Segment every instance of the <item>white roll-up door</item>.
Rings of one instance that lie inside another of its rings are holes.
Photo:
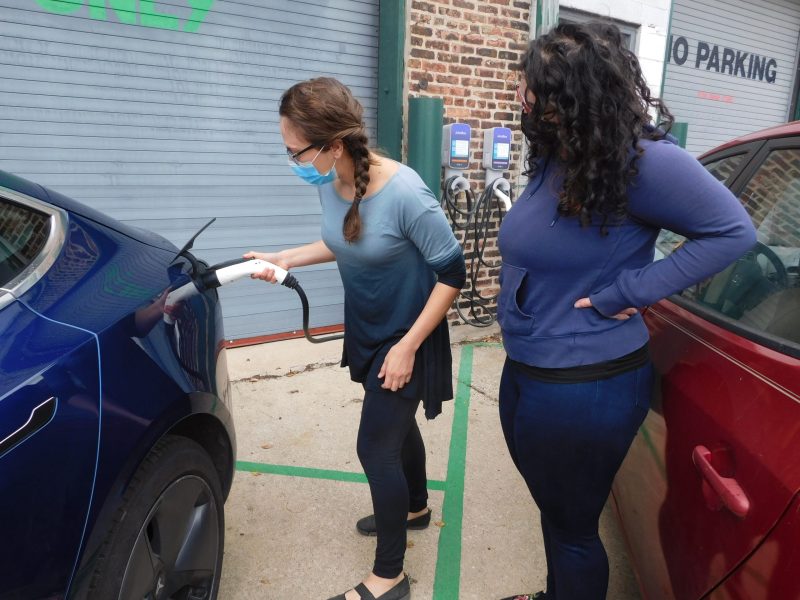
[[[218,221],[195,242],[195,254],[211,263],[238,257],[249,248],[270,251],[319,240],[320,206],[315,188],[300,181],[289,169],[279,133],[277,108],[281,93],[295,82],[320,75],[334,76],[349,86],[365,106],[366,121],[372,140],[377,126],[378,0],[167,0],[0,0],[0,168],[50,187],[128,223],[153,230],[180,246],[212,216]],[[236,339],[296,330],[301,326],[300,304],[294,291],[247,279],[221,291],[227,339]],[[312,327],[342,323],[343,292],[335,264],[298,269],[296,274],[310,298]]]
[[[677,121],[689,123],[687,149],[694,153],[700,153],[734,137],[786,122],[793,97],[800,30],[800,3],[789,0],[674,0],[663,98]]]

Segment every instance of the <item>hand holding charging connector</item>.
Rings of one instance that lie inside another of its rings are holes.
[[[291,281],[287,284],[288,273],[285,269],[263,260],[242,258],[214,265],[193,280],[174,290],[168,294],[165,304],[164,320],[168,323],[172,323],[174,319],[169,313],[176,304],[196,294],[202,293],[207,290],[217,288],[245,277],[263,273],[267,270],[271,270],[274,274],[274,280],[291,288]]]
[[[281,277],[281,271],[288,271],[289,265],[281,258],[279,253],[263,253],[251,251],[243,255],[243,259],[256,259],[267,263],[271,265],[259,273],[254,273],[249,276],[254,279],[259,279],[271,283],[282,283],[285,276]],[[277,266],[279,270],[274,270],[273,266]]]
[[[173,307],[178,303],[194,295],[223,286],[248,276],[275,282],[294,290],[300,297],[303,313],[303,329],[306,339],[313,343],[318,343],[340,339],[344,335],[332,335],[320,338],[312,336],[309,331],[309,304],[305,294],[295,277],[284,268],[275,264],[259,258],[249,258],[259,254],[251,252],[241,258],[211,266],[207,270],[184,285],[169,293],[166,300],[164,314],[164,321],[169,324],[174,323]]]

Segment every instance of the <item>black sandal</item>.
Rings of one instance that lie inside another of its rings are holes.
[[[360,600],[410,600],[411,596],[410,585],[407,575],[404,575],[403,579],[392,588],[380,596],[376,598],[363,583],[360,583],[353,588],[359,595]],[[342,594],[328,599],[330,600],[346,600],[345,594]]]
[[[377,536],[377,530],[374,513],[359,520],[356,525],[357,531],[361,534],[367,536]],[[430,525],[432,511],[429,507],[426,513],[417,517],[407,520],[406,526],[408,530],[421,530],[425,529]]]

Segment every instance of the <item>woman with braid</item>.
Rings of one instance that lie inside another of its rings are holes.
[[[435,197],[413,170],[370,150],[362,118],[363,109],[348,88],[333,78],[318,78],[296,84],[283,94],[280,105],[280,129],[293,171],[306,182],[318,186],[322,210],[322,240],[271,254],[248,252],[245,257],[260,258],[287,269],[336,260],[345,291],[345,333],[342,366],[348,366],[352,380],[361,383],[365,391],[356,449],[370,485],[374,514],[357,521],[357,530],[364,535],[378,535],[373,570],[353,589],[330,600],[407,600],[411,597],[408,577],[402,572],[407,530],[427,528],[432,515],[427,503],[425,448],[414,416],[421,401],[429,420],[440,414],[442,401],[453,398],[449,337],[445,316],[466,278],[463,254]],[[272,269],[253,277],[275,282]]]

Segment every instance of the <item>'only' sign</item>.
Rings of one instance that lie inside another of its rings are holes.
[[[185,13],[191,11],[186,18],[156,8],[154,0],[35,0],[38,5],[49,12],[60,14],[77,14],[88,11],[89,18],[106,21],[111,20],[112,13],[120,23],[172,30],[179,30],[187,32],[196,32],[206,17],[213,4],[214,0],[183,0],[186,4]]]

